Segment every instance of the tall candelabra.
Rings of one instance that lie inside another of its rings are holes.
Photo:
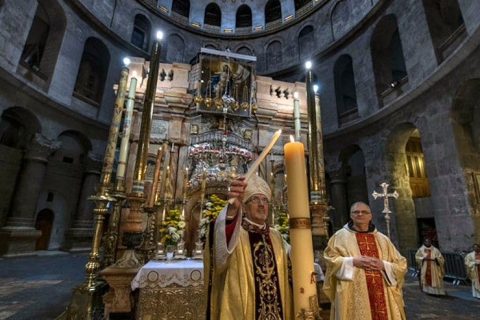
[[[122,227],[124,232],[123,237],[123,241],[127,248],[132,254],[131,256],[132,264],[140,264],[140,260],[134,255],[134,248],[138,246],[143,240],[143,206],[145,199],[144,186],[150,137],[152,118],[159,72],[159,64],[161,48],[160,41],[163,37],[163,33],[159,31],[157,34],[157,40],[152,47],[152,51],[149,74],[146,88],[141,120],[140,131],[133,177],[134,177],[132,192],[127,195],[127,199],[129,206],[129,212],[125,222]]]
[[[97,277],[101,264],[99,252],[105,218],[109,210],[109,204],[115,201],[110,192],[111,177],[115,155],[116,147],[122,115],[125,97],[127,80],[129,71],[127,67],[123,67],[121,71],[116,99],[107,143],[98,192],[88,199],[95,203],[95,208],[93,209],[94,219],[94,232],[92,242],[92,246],[88,261],[85,267],[86,271],[86,281],[74,290],[72,300],[67,310],[58,319],[75,319],[80,318],[89,320],[94,318],[96,314],[103,312],[101,305],[101,295],[104,285],[103,281],[98,281]]]
[[[310,175],[310,207],[312,222],[312,232],[314,236],[326,236],[324,217],[327,217],[327,205],[325,179],[323,151],[323,142],[321,121],[320,106],[316,101],[313,83],[312,63],[308,60],[305,65],[307,70],[306,80],[307,102],[308,117],[309,121],[308,132],[309,167]]]

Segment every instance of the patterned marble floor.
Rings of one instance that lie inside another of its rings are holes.
[[[71,297],[72,289],[84,280],[84,266],[87,260],[87,254],[67,254],[59,252],[43,252],[36,256],[11,258],[0,258],[0,319],[19,320],[29,319],[41,320],[54,319],[63,312]],[[405,298],[407,315],[408,319],[417,320],[439,319],[458,320],[477,319],[480,312],[480,301],[471,297],[470,286],[460,286],[456,287],[448,283],[446,285],[448,296],[444,297],[429,296],[420,292],[416,279],[408,278],[405,288]]]

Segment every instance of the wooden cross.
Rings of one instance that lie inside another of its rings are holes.
[[[388,188],[389,184],[385,182],[384,182],[379,185],[383,188],[383,193],[377,193],[375,190],[372,194],[375,200],[379,197],[384,199],[384,208],[382,212],[383,213],[385,214],[385,218],[387,227],[387,235],[390,239],[390,213],[392,213],[389,208],[389,202],[388,198],[393,198],[397,199],[399,195],[396,190],[392,193],[388,193]]]

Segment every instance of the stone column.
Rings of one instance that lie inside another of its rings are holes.
[[[99,182],[100,175],[102,164],[102,160],[93,154],[89,154],[85,168],[81,190],[78,201],[78,207],[72,223],[72,227],[68,230],[67,235],[66,248],[72,251],[89,250],[91,246],[93,231],[93,210],[95,206],[93,201],[87,200],[90,196],[94,195]]]
[[[333,225],[335,230],[340,229],[344,224],[348,222],[349,210],[347,200],[347,180],[343,168],[336,171],[329,173],[330,177],[331,195],[331,203],[335,210],[335,215],[333,221]]]
[[[0,255],[5,254],[11,254],[29,252],[35,250],[35,243],[42,233],[34,228],[37,202],[42,188],[46,171],[48,160],[48,156],[58,149],[62,143],[58,141],[52,141],[37,133],[25,153],[22,168],[19,174],[19,178],[16,186],[10,214],[7,220],[6,226],[0,229]]]

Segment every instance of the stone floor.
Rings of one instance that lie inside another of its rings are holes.
[[[8,258],[0,258],[0,319],[32,319],[39,320],[54,319],[63,312],[71,297],[72,289],[84,280],[84,267],[87,260],[87,254],[67,254],[60,252],[40,252],[35,256]],[[454,320],[478,319],[480,312],[480,301],[471,297],[470,286],[461,286],[455,287],[447,282],[446,286],[449,296],[440,298],[423,294],[419,289],[415,279],[408,278],[405,288],[405,299],[408,319],[445,319]]]

